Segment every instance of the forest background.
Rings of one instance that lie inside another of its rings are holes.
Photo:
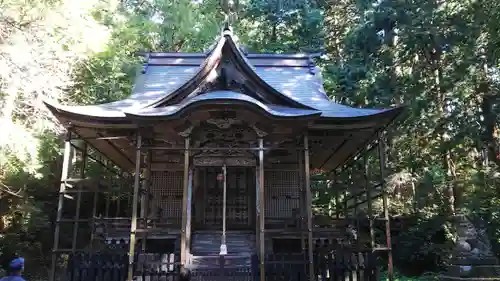
[[[389,131],[388,160],[388,180],[391,193],[390,215],[403,221],[394,231],[393,246],[396,269],[403,275],[419,276],[427,272],[438,272],[447,263],[453,244],[453,232],[447,219],[450,212],[463,212],[483,220],[495,253],[500,255],[500,157],[498,133],[498,121],[500,89],[500,2],[495,0],[340,0],[328,2],[324,0],[248,0],[239,2],[237,19],[233,25],[239,40],[253,52],[293,53],[298,52],[323,53],[316,61],[321,68],[328,95],[337,102],[358,107],[387,107],[405,104],[409,109],[405,120],[399,123],[397,130]],[[0,0],[0,196],[0,262],[15,253],[26,257],[29,280],[47,279],[53,234],[61,157],[61,129],[43,106],[42,99],[55,99],[68,104],[94,104],[120,99],[130,94],[135,73],[142,60],[136,54],[141,51],[200,52],[208,48],[220,32],[224,17],[219,0],[122,0]],[[320,186],[316,192],[315,205],[318,211],[331,211],[332,196]]]

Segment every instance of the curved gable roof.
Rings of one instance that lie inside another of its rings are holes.
[[[237,59],[244,74],[250,77],[265,89],[266,93],[278,97],[286,103],[282,107],[316,111],[321,112],[321,117],[326,119],[345,118],[356,118],[391,114],[398,115],[402,109],[365,109],[355,108],[339,104],[330,100],[324,91],[322,78],[320,72],[312,64],[309,56],[302,54],[243,54],[231,32],[226,30],[219,39],[217,43],[209,53],[194,54],[190,53],[151,53],[145,71],[137,76],[132,95],[124,100],[97,105],[77,106],[65,106],[50,102],[44,102],[55,116],[63,116],[67,119],[76,118],[90,122],[112,122],[133,123],[127,118],[146,109],[160,107],[170,100],[179,95],[188,95],[190,91],[194,91],[207,76],[220,62],[224,46],[228,46],[232,53]],[[223,97],[211,95],[212,100]]]

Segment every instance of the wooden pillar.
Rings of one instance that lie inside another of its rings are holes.
[[[387,189],[385,181],[385,168],[386,164],[385,153],[385,142],[382,135],[380,135],[379,142],[379,150],[380,168],[381,184],[383,195],[383,206],[385,225],[386,243],[388,258],[388,280],[391,281],[393,280],[393,264],[391,244],[390,220],[389,217],[389,201]]]
[[[348,200],[347,188],[346,188],[343,193],[343,208],[344,220],[347,222],[349,218],[348,204]]]
[[[72,250],[73,254],[76,250],[79,224],[82,195],[82,186],[77,185],[78,190],[77,191],[77,196],[76,209],[74,219],[73,227]],[[80,174],[80,178],[83,179],[85,178],[85,172],[87,164],[87,143],[84,142],[83,146],[80,152],[81,154],[81,165],[79,170]]]
[[[306,207],[307,203],[305,199],[305,194],[304,190],[305,182],[305,176],[304,159],[303,155],[301,151],[298,152],[299,184],[299,202],[300,218],[299,229],[301,233],[301,246],[302,252],[305,257],[306,247],[306,234],[307,226],[306,228],[305,217],[307,216]]]
[[[265,188],[264,179],[264,143],[263,138],[259,138],[258,142],[259,144],[259,203],[260,207],[259,228],[259,237],[260,245],[259,243],[260,265],[260,280],[265,281],[265,193],[264,186]]]
[[[111,191],[111,187],[112,183],[110,178],[111,178],[106,172],[104,175],[104,179],[106,183],[106,193],[105,212],[104,217],[108,218],[109,216],[110,218],[110,214],[111,196],[112,196]],[[107,167],[108,160],[105,160],[105,164]]]
[[[337,177],[337,172],[336,170],[334,175],[333,182],[333,186],[335,194],[335,204],[336,218],[339,219],[341,211],[340,200],[339,195],[340,197],[339,188],[337,187],[341,186],[336,184],[338,176]]]
[[[129,246],[129,256],[128,277],[128,281],[133,281],[133,270],[135,251],[136,238],[137,222],[138,204],[140,184],[141,173],[142,155],[141,151],[142,143],[142,138],[140,132],[137,133],[136,146],[135,171],[133,197],[130,235]]]
[[[367,194],[368,213],[369,227],[370,239],[370,243],[371,249],[375,248],[375,243],[374,224],[373,211],[372,200],[373,196],[372,191],[372,186],[370,182],[369,171],[369,166],[368,159],[367,150],[365,149],[363,161],[364,163],[364,174],[365,186]]]
[[[189,168],[188,178],[188,182],[187,203],[187,211],[186,232],[186,256],[190,256],[191,235],[192,215],[192,205],[193,183],[193,176],[194,172],[193,168]]]
[[[93,204],[92,211],[91,226],[90,243],[89,241],[90,246],[90,250],[91,254],[93,252],[95,237],[96,228],[97,210],[98,198],[101,184],[98,184],[95,189],[93,193]],[[98,159],[103,163],[107,163],[101,160],[103,159]],[[86,152],[88,155],[88,151],[86,148]],[[105,181],[106,177],[104,177]]]
[[[189,157],[190,139],[185,137],[184,158],[184,163],[183,186],[183,190],[182,213],[181,237],[181,255],[180,259],[181,268],[186,265],[187,255],[187,250],[186,252],[187,246],[186,244],[187,240],[187,230],[188,212],[187,214],[189,179]]]
[[[140,216],[142,221],[141,226],[142,230],[147,228],[147,210],[149,198],[151,181],[151,150],[148,150],[144,159],[145,164],[144,177],[143,186],[141,194],[141,205]],[[147,232],[143,230],[141,245],[141,252],[145,252],[146,248],[147,236]]]
[[[54,238],[51,268],[50,277],[50,281],[55,281],[55,275],[57,259],[57,252],[59,244],[60,226],[60,221],[62,217],[62,211],[64,198],[64,194],[66,189],[66,182],[65,182],[68,177],[72,152],[71,139],[71,132],[69,128],[66,133],[64,148],[63,160],[61,174],[59,195],[57,212],[55,225]]]
[[[304,136],[304,169],[305,181],[306,203],[307,217],[308,239],[308,249],[309,267],[310,281],[315,281],[314,275],[313,254],[313,249],[312,216],[312,201],[310,181],[310,166],[308,136],[306,133]]]
[[[260,192],[261,187],[260,182],[260,169],[257,162],[255,169],[255,199],[256,208],[255,211],[256,211],[255,218],[255,225],[256,243],[257,247],[260,247],[260,242],[261,244],[260,237],[260,221],[261,211]],[[260,256],[260,249],[259,251],[259,258]]]

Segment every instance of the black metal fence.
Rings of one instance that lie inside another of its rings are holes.
[[[313,278],[317,281],[378,281],[376,255],[372,252],[323,251],[315,253],[313,261],[314,269]],[[66,271],[66,275],[63,281],[126,281],[128,270],[128,254],[103,254],[75,253],[69,256]],[[269,254],[264,257],[265,281],[310,281],[310,264],[307,255],[299,254]],[[232,265],[229,258],[222,256],[218,258],[217,266],[191,269],[191,276],[193,281],[256,281],[260,280],[260,260],[255,254],[251,259],[250,266]],[[137,254],[134,258],[134,281],[170,281],[178,280],[179,272],[179,254]]]

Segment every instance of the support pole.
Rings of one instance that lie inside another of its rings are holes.
[[[265,281],[265,232],[265,206],[264,173],[264,143],[263,138],[258,138],[259,148],[259,192],[260,215],[259,220],[259,237],[260,245],[259,243],[260,263],[260,281]]]
[[[136,237],[137,223],[138,203],[140,183],[141,161],[141,154],[142,138],[140,133],[138,131],[137,135],[136,144],[135,173],[134,182],[134,189],[132,207],[131,227],[130,231],[129,252],[128,281],[133,281],[133,270],[135,251]]]
[[[372,187],[370,182],[369,171],[369,167],[367,151],[365,148],[365,154],[363,159],[364,165],[364,177],[366,190],[367,194],[368,210],[369,230],[370,236],[370,244],[372,251],[375,247],[375,243],[374,224],[373,214],[372,197]]]
[[[338,175],[337,174],[338,172],[336,170],[333,181],[333,186],[335,194],[335,206],[336,218],[339,219],[341,211],[340,200],[339,195],[340,197],[339,189],[337,188],[341,185],[336,185]]]
[[[82,186],[80,186],[76,188],[78,188],[77,195],[76,210],[74,219],[75,219],[73,226],[72,252],[74,253],[76,250],[78,234],[79,222],[82,197]],[[84,143],[81,152],[80,178],[83,179],[85,178],[85,174],[87,163],[87,145],[88,144]]]
[[[145,168],[144,175],[143,188],[141,194],[141,205],[140,216],[142,221],[141,228],[146,229],[147,227],[147,208],[149,197],[149,193],[151,182],[151,152],[150,150],[146,153],[145,160]],[[146,247],[147,233],[145,230],[142,235],[141,247],[141,251],[145,253]]]
[[[90,243],[89,241],[90,247],[90,252],[93,253],[95,237],[96,235],[96,225],[97,211],[98,199],[100,188],[99,186],[94,190],[93,195],[93,202],[92,213],[91,226]],[[85,150],[86,152],[86,156],[88,159],[88,153],[87,146]]]
[[[187,256],[186,252],[187,244],[186,246],[187,239],[186,235],[187,227],[187,212],[189,179],[189,155],[190,139],[185,137],[184,161],[184,169],[183,192],[182,211],[182,215],[181,238],[181,251],[180,264],[183,269],[186,264]]]
[[[192,214],[192,206],[193,188],[194,172],[193,168],[189,168],[188,181],[188,186],[187,207],[187,212],[186,233],[186,256],[190,258],[191,250],[191,236]]]
[[[313,254],[312,217],[312,201],[310,181],[310,166],[308,136],[306,133],[304,136],[304,161],[305,181],[306,201],[307,217],[308,239],[308,249],[309,265],[309,269],[310,281],[315,281],[314,275]]]
[[[226,203],[227,197],[227,169],[225,163],[222,168],[223,176],[223,195],[222,202],[223,200],[222,213],[222,233],[220,251],[220,255],[227,255],[226,234],[226,207],[227,201]]]
[[[304,159],[303,154],[299,152],[298,159],[299,167],[299,203],[300,217],[300,221],[299,228],[301,232],[301,246],[302,252],[305,258],[306,246],[306,234],[305,230],[307,230],[305,219],[306,215],[306,209],[305,190],[305,176]]]
[[[71,132],[69,128],[66,133],[64,148],[63,160],[61,174],[60,186],[58,204],[55,226],[54,237],[53,251],[52,256],[50,277],[49,281],[55,281],[55,273],[56,269],[57,255],[56,250],[57,252],[59,244],[60,226],[60,221],[62,217],[62,213],[64,197],[64,193],[66,189],[66,184],[65,182],[68,177],[70,162],[72,153],[71,136]]]
[[[256,244],[259,248],[260,242],[260,218],[261,214],[260,207],[261,203],[260,202],[260,187],[261,189],[260,182],[260,169],[257,162],[257,164],[255,168],[255,199],[256,213],[255,224]],[[260,251],[259,253],[259,258],[260,256]]]
[[[385,168],[386,164],[385,153],[385,141],[382,135],[380,135],[379,146],[380,171],[382,187],[383,197],[383,205],[385,225],[386,242],[387,246],[388,262],[388,280],[391,281],[393,280],[393,264],[391,242],[390,222],[388,209],[389,207],[389,201],[387,189],[385,181]]]
[[[106,193],[105,212],[104,217],[109,218],[110,214],[110,210],[111,198],[112,194],[111,193],[111,187],[112,183],[110,179],[111,178],[106,172],[104,175],[104,179],[106,183]],[[107,164],[108,160],[104,160],[106,161],[106,166],[109,165]]]

